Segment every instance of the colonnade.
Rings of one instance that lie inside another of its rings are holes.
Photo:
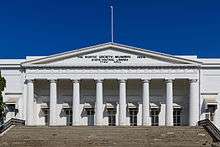
[[[199,119],[199,85],[197,79],[189,79],[189,108],[189,125],[194,127]],[[148,126],[151,124],[150,109],[150,96],[149,92],[150,84],[151,79],[143,79],[142,82],[142,122],[142,126]],[[166,97],[165,104],[166,102],[165,115],[165,126],[173,126],[173,83],[174,79],[165,79],[166,87]],[[80,81],[81,80],[77,79],[72,80],[73,86],[72,109],[72,125],[76,126],[80,125],[80,85]],[[104,79],[96,79],[96,93],[95,116],[95,125],[99,126],[102,125],[103,115],[103,83]],[[126,108],[127,104],[126,99],[126,79],[120,79],[119,82],[119,125],[121,126],[126,125]],[[34,113],[33,109],[34,107],[34,85],[33,80],[27,80],[27,113],[26,121],[27,125],[34,125],[33,119]],[[50,82],[50,126],[56,125],[56,119],[58,114],[56,114],[57,94],[57,79],[51,79]]]

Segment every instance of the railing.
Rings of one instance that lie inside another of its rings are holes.
[[[199,127],[200,126],[204,126],[203,127],[209,134],[212,138],[213,140],[213,142],[220,142],[220,132],[218,128],[208,119],[205,119],[198,122]]]
[[[7,130],[9,128],[13,125],[25,125],[25,121],[20,119],[12,118],[10,120],[0,126],[0,134]]]

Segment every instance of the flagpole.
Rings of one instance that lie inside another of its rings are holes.
[[[111,41],[113,44],[114,40],[114,11],[113,13],[114,9],[113,6],[110,6],[111,10]]]

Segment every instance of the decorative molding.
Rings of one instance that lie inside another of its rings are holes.
[[[189,79],[189,82],[191,83],[195,83],[199,80],[197,79]]]
[[[29,83],[33,83],[34,81],[34,79],[26,79],[27,85]]]
[[[49,79],[50,83],[57,83],[57,79],[50,79],[50,81]]]
[[[126,79],[119,79],[119,82],[122,83],[126,83]]]
[[[142,82],[145,83],[150,83],[150,80],[152,79],[142,79]]]
[[[165,79],[165,82],[168,83],[173,83],[174,79]]]
[[[59,65],[51,65],[53,64],[47,65],[36,65],[26,66],[25,69],[37,69],[35,68],[44,69],[61,69],[65,68],[72,69],[77,69],[86,68],[84,69],[97,68],[95,69],[100,68],[100,69],[107,68],[139,68],[149,69],[160,68],[165,68],[163,69],[172,68],[180,68],[184,69],[187,68],[198,69],[202,68],[199,66],[188,64],[156,64],[151,63],[153,64],[137,65],[105,65],[71,65],[67,64]]]
[[[103,83],[103,80],[105,79],[95,79],[96,83]]]
[[[198,70],[196,69],[130,69],[132,68],[124,69],[100,69],[92,68],[90,69],[52,69],[54,70],[48,69],[28,69],[26,73],[29,74],[65,74],[82,74],[105,73],[111,74],[120,73],[118,74],[127,73],[137,73],[154,74],[189,74],[193,74],[198,72]]]
[[[80,81],[80,79],[71,79],[73,83],[79,83]]]

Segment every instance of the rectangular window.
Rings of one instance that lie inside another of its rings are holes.
[[[216,105],[208,105],[208,108],[206,110],[206,118],[210,120],[210,121],[214,121],[215,112],[216,108]]]
[[[116,110],[114,109],[109,109],[107,110],[108,112],[108,125],[111,126],[116,126]]]
[[[174,126],[181,126],[181,109],[177,108],[174,108],[173,113],[173,122]]]
[[[9,112],[15,112],[15,104],[8,104],[6,105]]]
[[[151,125],[154,126],[158,126],[159,124],[159,116],[158,118],[159,113],[159,109],[155,108],[154,108],[152,109],[151,110]]]
[[[65,110],[66,114],[66,125],[68,126],[72,126],[72,109],[67,109]]]
[[[50,113],[48,108],[44,109],[43,110],[43,111],[45,119],[45,125],[48,126],[49,126],[49,117],[50,119],[49,113]]]
[[[89,108],[87,109],[86,110],[87,116],[88,122],[87,120],[88,126],[94,126],[94,115],[95,113],[94,108]]]
[[[130,121],[130,126],[137,126],[137,117],[138,109],[134,108],[136,109],[129,109]]]

